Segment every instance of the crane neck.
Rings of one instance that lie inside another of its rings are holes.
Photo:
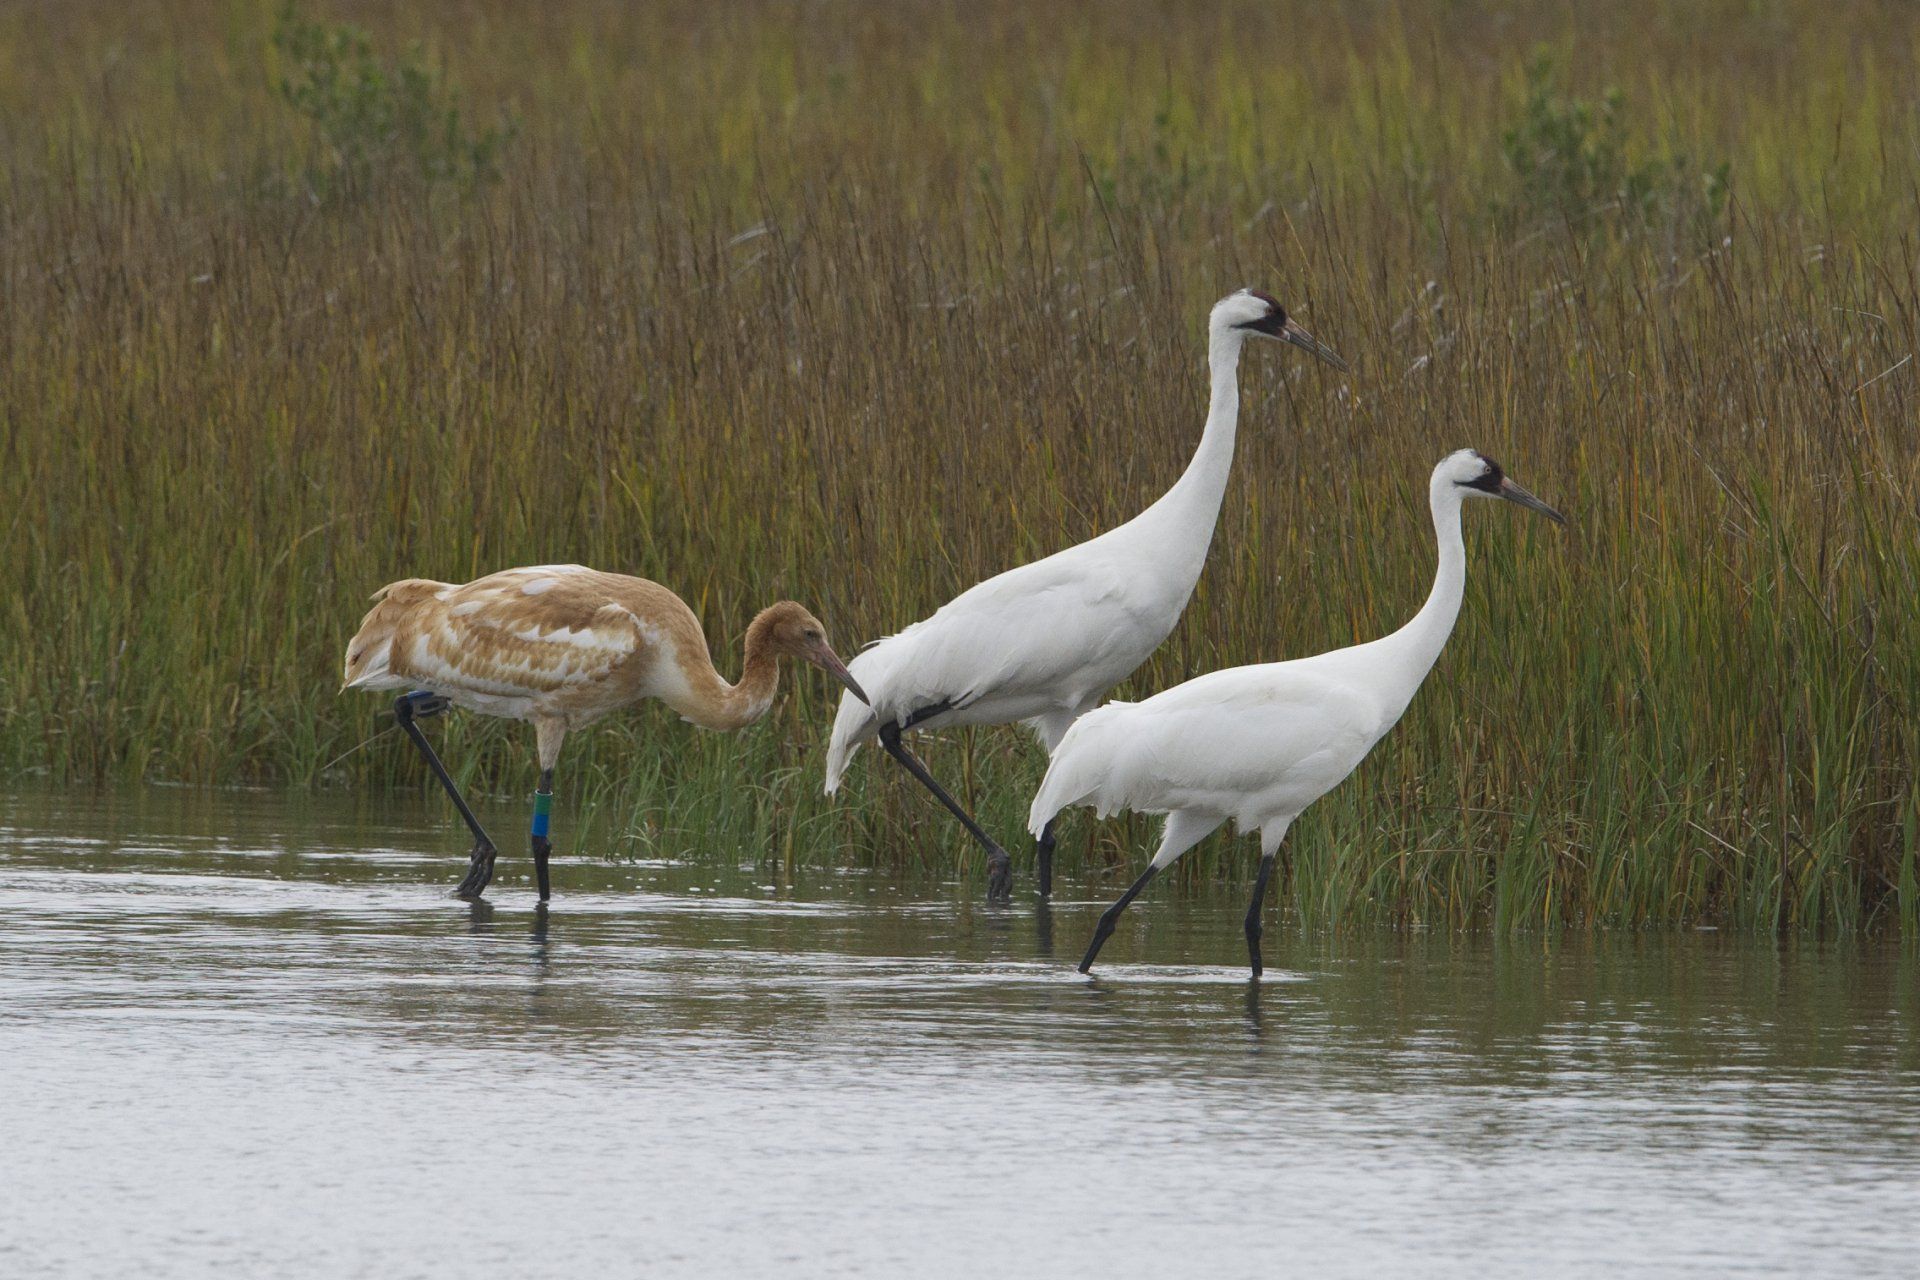
[[[770,644],[770,637],[757,618],[746,634],[742,678],[732,685],[725,681],[704,651],[681,663],[691,692],[676,709],[688,720],[705,729],[727,731],[745,727],[763,718],[770,708],[779,683],[778,656]]]
[[[1409,702],[1438,659],[1456,623],[1465,590],[1466,559],[1461,520],[1463,494],[1451,481],[1436,475],[1430,489],[1430,505],[1438,549],[1438,565],[1430,595],[1415,617],[1398,630],[1377,643],[1386,661],[1381,668],[1396,687],[1402,709]]]
[[[1224,327],[1209,334],[1210,408],[1202,437],[1183,475],[1156,506],[1167,505],[1192,518],[1206,529],[1209,540],[1222,501],[1233,461],[1239,405],[1238,368],[1246,335]]]

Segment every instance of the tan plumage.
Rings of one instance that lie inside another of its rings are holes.
[[[569,564],[505,570],[462,585],[408,578],[382,587],[347,649],[344,690],[425,690],[478,713],[531,722],[536,728],[542,774],[554,769],[565,735],[625,706],[656,697],[696,725],[713,730],[737,729],[760,719],[769,710],[778,682],[778,658],[794,655],[851,682],[815,617],[799,604],[785,600],[761,611],[747,628],[742,678],[731,685],[714,668],[700,623],[675,593],[652,581]]]

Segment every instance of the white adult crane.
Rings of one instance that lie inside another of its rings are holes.
[[[1209,322],[1210,409],[1199,445],[1182,477],[1138,517],[1094,539],[991,578],[964,592],[930,616],[855,655],[850,668],[872,703],[843,696],[832,732],[825,772],[825,791],[834,794],[857,745],[874,737],[963,823],[988,854],[990,899],[1010,896],[1011,873],[1009,856],[935,779],[900,739],[908,729],[1026,722],[1050,752],[1077,719],[1141,664],[1168,637],[1188,601],[1205,562],[1232,462],[1239,404],[1237,370],[1244,341],[1257,335],[1288,342],[1343,370],[1346,363],[1302,329],[1270,295],[1244,288],[1214,305]],[[1049,822],[1038,833],[1039,890],[1050,892],[1053,829]]]
[[[1061,740],[1030,810],[1029,828],[1038,834],[1065,808],[1090,804],[1101,818],[1123,810],[1167,815],[1159,849],[1146,870],[1102,916],[1079,969],[1088,972],[1121,913],[1159,872],[1230,818],[1240,831],[1260,830],[1262,860],[1244,925],[1253,975],[1261,975],[1261,908],[1275,857],[1290,824],[1302,811],[1345,779],[1399,719],[1441,652],[1458,616],[1466,576],[1460,511],[1467,496],[1497,496],[1566,523],[1562,516],[1507,477],[1497,463],[1470,449],[1444,458],[1431,475],[1430,504],[1439,547],[1438,572],[1427,603],[1409,623],[1385,638],[1303,659],[1227,669],[1198,677],[1139,703],[1110,703],[1082,717]]]

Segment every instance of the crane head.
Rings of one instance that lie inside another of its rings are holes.
[[[863,703],[870,701],[863,689],[828,643],[823,624],[809,611],[794,601],[782,601],[761,612],[749,631],[749,644],[766,643],[774,652],[798,658],[818,667],[832,675]],[[765,639],[756,641],[756,634]]]
[[[1497,462],[1473,449],[1461,449],[1442,461],[1436,471],[1435,482],[1448,481],[1466,496],[1483,496],[1503,499],[1544,515],[1562,525],[1568,523],[1563,515],[1511,479]]]
[[[1289,343],[1345,372],[1349,367],[1345,361],[1292,320],[1278,301],[1268,293],[1246,287],[1222,300],[1213,309],[1211,323],[1214,328],[1239,333],[1263,336]]]

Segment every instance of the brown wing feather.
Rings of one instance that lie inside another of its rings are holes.
[[[350,649],[348,684],[355,683],[355,654],[359,655],[362,688],[426,687],[498,697],[561,697],[560,706],[583,712],[643,696],[643,674],[662,656],[689,674],[687,692],[713,696],[720,683],[706,659],[705,638],[691,610],[670,590],[647,580],[572,566],[543,566],[506,570],[457,587],[414,578],[385,587]]]
[[[395,673],[422,684],[503,696],[535,696],[601,681],[642,646],[637,620],[614,600],[590,570],[528,570],[504,571],[444,592],[411,613],[395,633],[390,662]]]
[[[347,645],[343,685],[376,688],[392,687],[389,665],[391,643],[397,630],[417,611],[433,602],[437,594],[454,590],[453,585],[424,579],[404,579],[383,586],[372,595],[373,605],[362,618],[359,628]]]

